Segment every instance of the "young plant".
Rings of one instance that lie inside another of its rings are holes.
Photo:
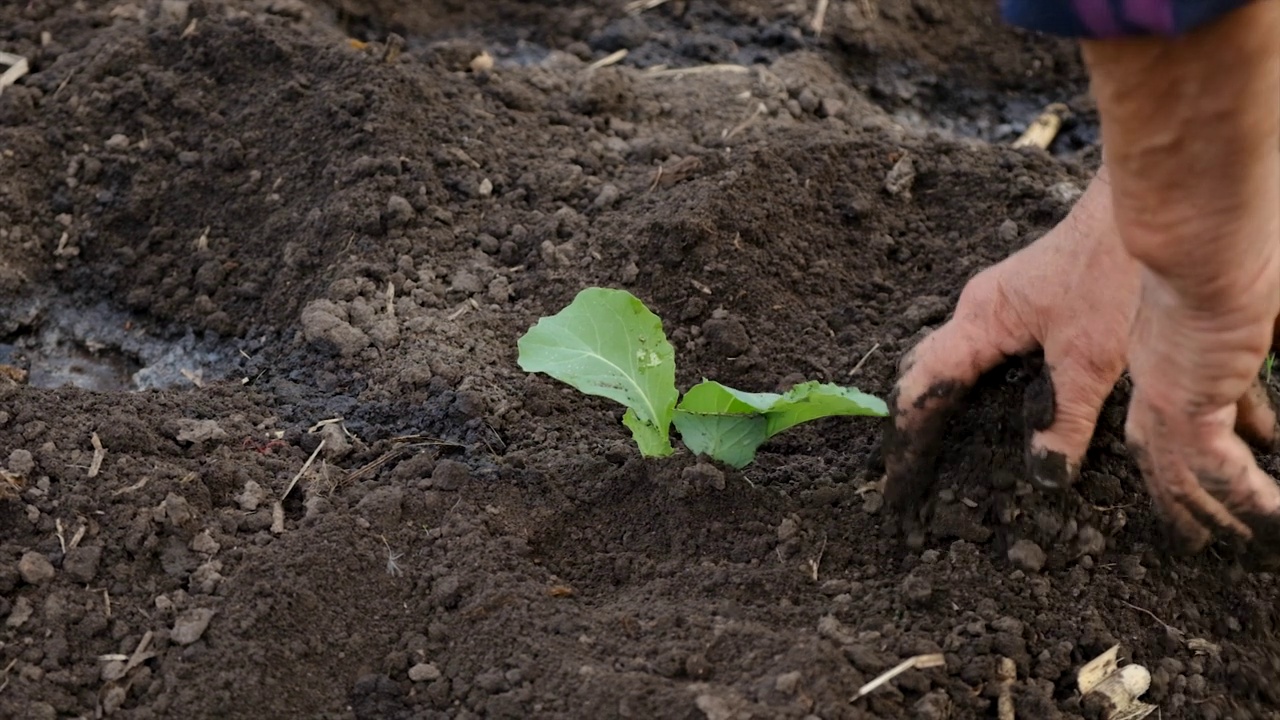
[[[1265,382],[1269,384],[1271,382],[1273,370],[1276,360],[1276,355],[1274,351],[1268,354],[1264,362],[1264,366]]]
[[[670,426],[674,424],[688,449],[741,469],[753,460],[758,447],[775,435],[803,422],[833,416],[885,416],[888,410],[883,400],[851,388],[811,381],[799,384],[784,394],[743,392],[704,378],[681,398],[675,384],[675,353],[665,336],[661,319],[630,293],[616,289],[586,288],[559,314],[543,318],[518,341],[520,367],[527,372],[542,372],[585,393],[609,398],[627,407],[623,420],[644,456],[659,457],[671,455]]]

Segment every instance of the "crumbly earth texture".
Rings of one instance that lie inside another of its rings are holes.
[[[1111,646],[1151,671],[1150,701],[1164,718],[1280,718],[1280,589],[1224,543],[1193,559],[1165,554],[1149,501],[1122,445],[1124,386],[1107,407],[1080,484],[1059,496],[1037,494],[1021,478],[1026,389],[1040,386],[1034,360],[1015,360],[988,376],[953,423],[922,532],[889,515],[876,488],[878,420],[836,419],[809,424],[769,442],[749,469],[734,472],[681,453],[660,461],[639,457],[614,405],[517,369],[516,338],[588,285],[628,288],[665,319],[684,389],[705,376],[760,392],[815,378],[887,394],[901,353],[948,314],[966,278],[1035,238],[1063,216],[1098,160],[1093,112],[1074,47],[1002,27],[994,0],[851,0],[828,3],[816,34],[813,3],[775,0],[676,0],[631,14],[622,0],[457,3],[453,0],[18,0],[0,5],[0,50],[28,57],[31,72],[0,94],[0,342],[18,345],[42,323],[33,298],[128,312],[127,331],[174,339],[191,336],[227,351],[181,386],[139,393],[27,386],[20,352],[0,383],[0,718],[988,718],[1005,694],[1019,718],[1098,717],[1076,688],[1075,671]],[[1009,145],[1049,101],[1070,109],[1063,131],[1048,153]],[[943,665],[909,671],[856,702],[859,687],[905,659],[937,652]],[[1017,668],[1011,683],[997,676],[1003,657]],[[614,65],[589,65],[626,49]]]

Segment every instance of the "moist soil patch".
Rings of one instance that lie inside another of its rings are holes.
[[[1143,486],[1122,445],[1124,385],[1106,408],[1080,484],[1056,496],[1034,492],[1021,476],[1025,397],[1040,384],[1034,361],[1014,360],[986,377],[952,427],[923,525],[891,516],[876,489],[878,421],[822,420],[769,442],[749,469],[734,472],[689,457],[641,459],[620,422],[621,409],[516,368],[516,338],[589,285],[627,288],[663,317],[677,352],[683,389],[705,376],[762,392],[817,378],[887,394],[901,353],[947,316],[967,278],[1039,236],[1064,216],[1098,159],[1092,110],[1072,45],[1005,29],[988,0],[832,2],[817,35],[808,5],[760,0],[674,1],[633,15],[619,2],[182,0],[119,2],[25,0],[0,7],[0,50],[27,56],[32,71],[0,95],[0,558],[0,716],[18,718],[996,718],[1001,658],[1017,667],[1009,692],[1019,718],[1094,717],[1074,686],[1076,669],[1113,645],[1153,674],[1148,699],[1166,719],[1280,717],[1280,607],[1274,575],[1246,572],[1229,546],[1186,559],[1166,554]],[[138,393],[26,382],[58,361],[125,375],[156,364],[175,370]],[[1008,147],[1048,101],[1066,102],[1072,115],[1049,153]],[[906,673],[854,703],[859,687],[905,658],[942,652],[944,665]],[[622,49],[629,53],[613,66],[588,65]]]

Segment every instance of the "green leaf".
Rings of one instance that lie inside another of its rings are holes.
[[[555,315],[543,318],[519,340],[519,366],[527,372],[541,372],[568,384],[585,393],[608,398],[628,407],[623,422],[631,431],[642,454],[648,456],[666,456],[673,452],[669,437],[669,429],[678,395],[675,383],[674,349],[667,340],[660,320],[641,301],[625,291],[601,288],[587,288],[579,293],[571,304]]]
[[[674,423],[687,447],[694,453],[707,456],[740,470],[754,460],[756,450],[767,438],[767,419],[758,413],[746,414],[699,414],[677,409],[674,418]]]
[[[798,385],[785,394],[745,392],[705,379],[686,393],[677,407],[674,422],[686,445],[695,453],[708,456],[736,468],[743,468],[752,461],[758,448],[770,437],[797,424],[824,417],[843,415],[886,415],[888,410],[883,401],[854,389],[813,381]]]
[[[801,423],[822,418],[836,416],[869,416],[884,417],[889,413],[885,402],[877,397],[861,392],[855,388],[850,388],[810,381],[795,386],[765,411],[768,421],[768,433],[770,437]]]
[[[680,401],[678,408],[692,413],[709,414],[741,414],[764,413],[784,396],[773,393],[750,393],[727,387],[717,382],[705,380],[688,390]]]
[[[767,438],[767,421],[762,412],[782,396],[770,393],[748,393],[729,388],[717,382],[704,380],[686,392],[677,407],[674,422],[686,446],[696,454],[708,456],[736,468],[743,468],[754,459],[756,450]]]

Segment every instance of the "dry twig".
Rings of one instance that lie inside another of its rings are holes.
[[[6,688],[10,681],[9,674],[13,667],[17,664],[18,658],[16,657],[3,669],[3,681],[0,685],[0,693]]]
[[[713,72],[726,72],[738,74],[746,74],[751,72],[751,68],[741,65],[729,63],[718,63],[685,68],[654,68],[643,72],[644,76],[654,78],[680,76]]]
[[[28,60],[24,57],[16,54],[0,52],[0,65],[7,65],[8,67],[0,76],[0,92],[1,94],[6,86],[13,85],[19,79],[27,74],[29,70],[29,65]]]
[[[1011,692],[1012,686],[1017,676],[1017,670],[1015,662],[1011,659],[1006,657],[1000,657],[996,674],[996,679],[998,690],[997,710],[998,720],[1015,720],[1015,709]]]
[[[811,577],[814,582],[818,582],[820,565],[827,545],[827,537],[824,536],[819,550],[816,557],[808,561]]]
[[[591,72],[613,65],[619,62],[627,56],[629,51],[623,48],[593,62],[586,67],[585,72]]]
[[[864,365],[867,361],[882,345],[878,342],[873,345],[873,346],[868,352],[861,357],[861,358],[850,371],[847,376],[851,377],[856,374]]]
[[[106,455],[106,451],[97,433],[95,431],[91,436],[91,443],[94,449],[92,459],[87,474],[87,478],[95,478],[99,473]]]
[[[628,14],[635,15],[648,10],[653,9],[662,5],[670,0],[633,0],[625,5],[624,9]]]
[[[926,669],[945,666],[945,658],[941,653],[914,656],[907,659],[862,686],[851,701],[855,701],[873,692],[901,674],[914,669]]]
[[[1164,627],[1166,631],[1174,637],[1181,643],[1186,632],[1182,630],[1172,626],[1162,620],[1151,611],[1120,599],[1120,602],[1134,610],[1145,614]]]
[[[326,441],[323,437],[316,448],[295,476],[291,480],[281,497],[282,500],[287,497],[300,479],[310,467],[325,445]]]
[[[1066,105],[1061,103],[1052,103],[1029,125],[1027,129],[1013,144],[1014,148],[1034,147],[1045,150],[1050,146],[1060,130],[1065,116],[1069,111]]]
[[[821,35],[824,26],[825,20],[829,5],[829,0],[817,0],[815,11],[809,27],[815,35]]]
[[[728,141],[751,125],[760,115],[768,110],[764,103],[758,103],[755,108],[748,117],[732,128],[722,132],[722,141]]]

